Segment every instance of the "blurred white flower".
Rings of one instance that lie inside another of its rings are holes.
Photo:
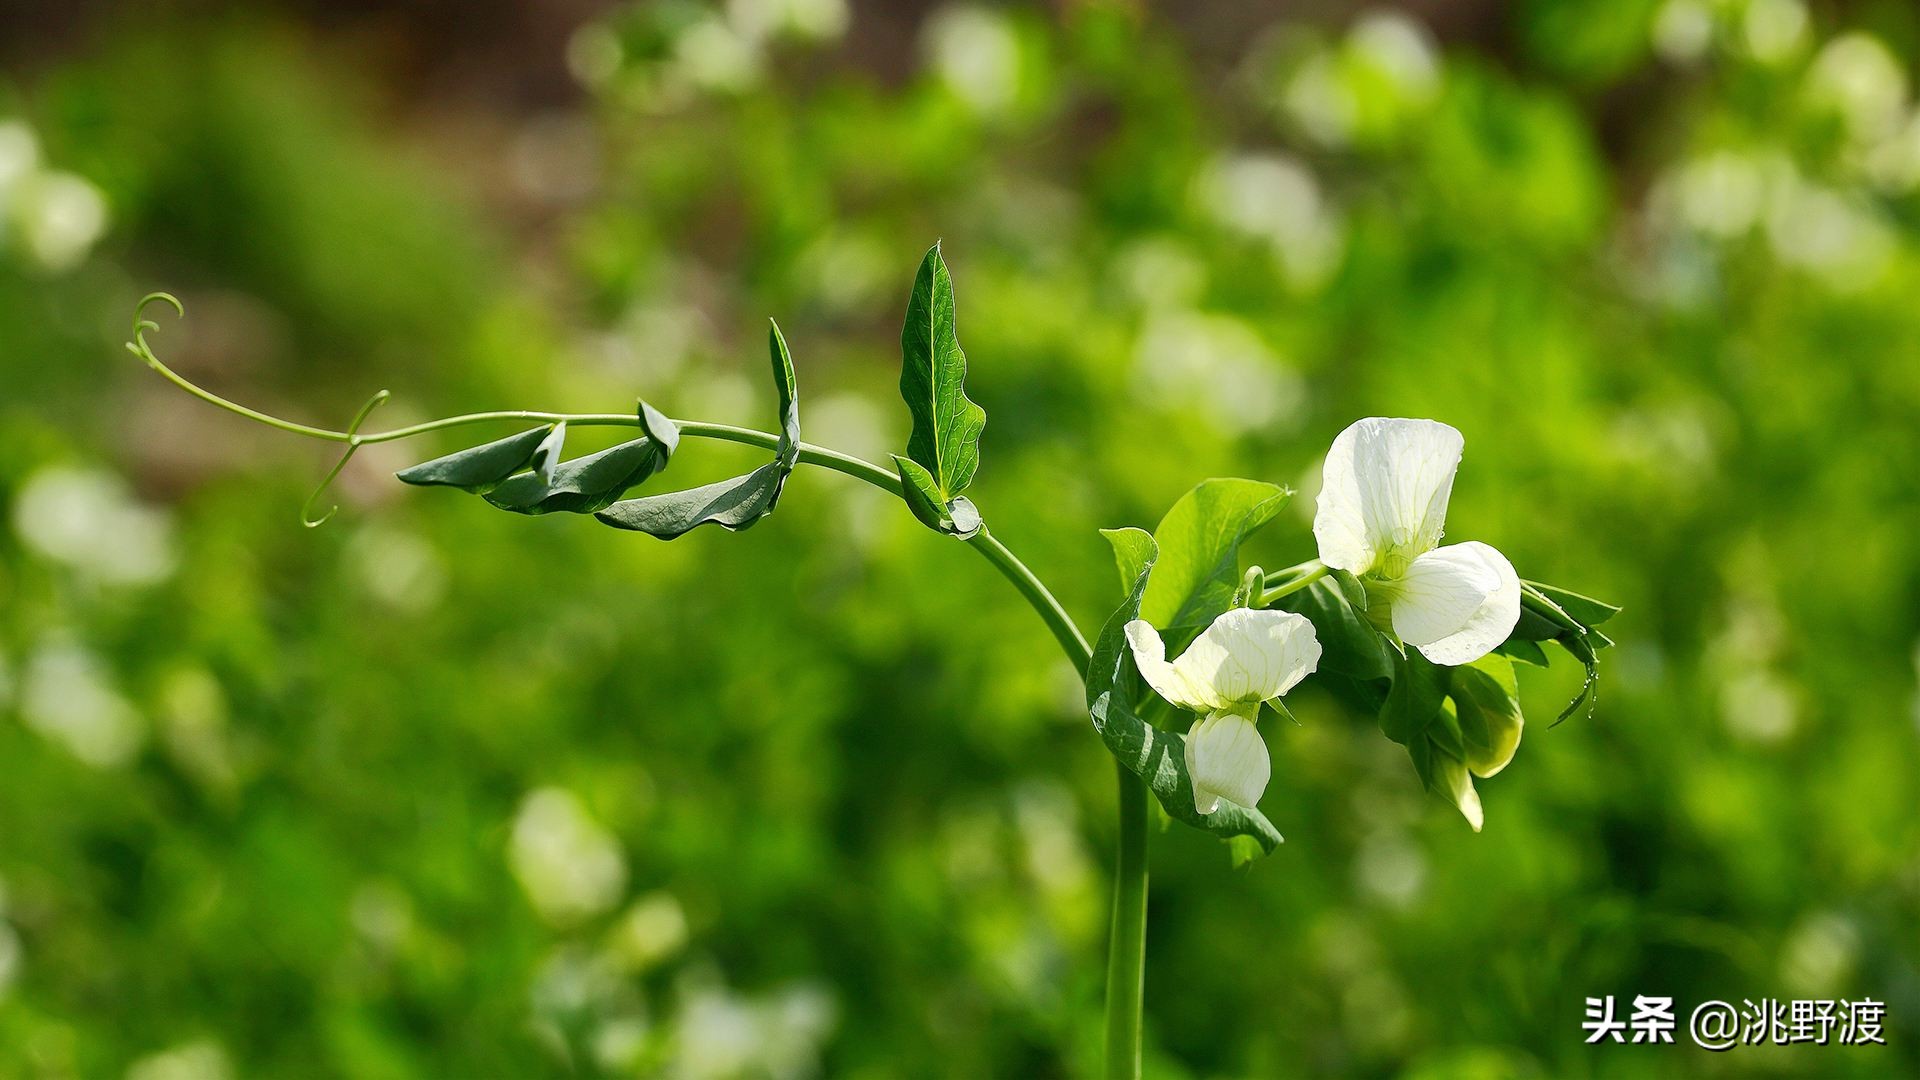
[[[725,20],[718,17],[708,17],[688,28],[676,42],[675,57],[678,74],[696,88],[709,91],[738,92],[752,87],[761,78],[763,59],[758,44],[744,36]]]
[[[1677,218],[1679,224],[1703,234],[1726,240],[1747,233],[1760,219],[1765,208],[1771,170],[1768,162],[1753,155],[1729,150],[1716,150],[1685,163],[1659,181],[1650,201],[1656,208]]]
[[[1653,47],[1663,59],[1675,64],[1689,64],[1702,59],[1712,43],[1716,23],[1712,10],[1700,0],[1667,0],[1656,16],[1652,27]]]
[[[1197,206],[1220,224],[1269,244],[1290,285],[1307,291],[1325,283],[1337,265],[1345,246],[1344,225],[1338,213],[1324,203],[1318,182],[1303,163],[1285,154],[1222,154],[1196,176],[1192,196]]]
[[[1807,41],[1809,21],[1806,5],[1799,0],[1748,0],[1744,14],[1742,28],[1747,49],[1755,59],[1767,64],[1778,64],[1799,54]]]
[[[1432,99],[1439,88],[1440,70],[1433,38],[1425,26],[1401,12],[1389,9],[1368,13],[1355,23],[1348,36],[1348,46],[1356,61],[1381,78],[1402,102],[1423,103]]]
[[[851,18],[846,0],[727,0],[727,13],[730,23],[745,36],[756,39],[786,34],[805,39],[831,39],[843,35]]]
[[[1897,195],[1908,194],[1920,187],[1920,112],[1916,112],[1895,132],[1867,149],[1862,160],[1862,168],[1868,179],[1881,190]]]
[[[1863,142],[1886,137],[1901,123],[1908,93],[1907,77],[1897,58],[1880,40],[1865,33],[1853,32],[1835,37],[1822,48],[1807,72],[1804,89],[1810,101],[1837,114],[1855,139]]]
[[[1009,19],[995,10],[972,6],[944,7],[925,22],[921,44],[933,70],[954,94],[978,112],[989,115],[1003,112],[1017,101],[1020,85],[1020,40]]]
[[[432,609],[445,596],[449,574],[443,557],[429,541],[415,533],[394,526],[376,523],[363,526],[348,543],[344,556],[346,567],[366,593],[380,603],[403,613],[418,614]]]
[[[1874,208],[1855,195],[1805,181],[1791,174],[1774,187],[1767,218],[1767,235],[1781,261],[1807,270],[1837,289],[1856,289],[1872,284],[1889,266],[1898,244],[1891,227]]]
[[[1381,828],[1369,831],[1356,854],[1354,869],[1356,883],[1365,894],[1391,907],[1404,909],[1416,901],[1424,889],[1428,868],[1427,861],[1421,849],[1398,829]]]
[[[172,573],[175,563],[171,521],[165,512],[136,503],[116,475],[101,469],[56,466],[43,469],[29,477],[13,504],[13,528],[29,549],[111,585],[144,585],[158,582]]]
[[[1441,546],[1450,493],[1465,442],[1459,431],[1438,421],[1376,418],[1355,421],[1336,438],[1326,458],[1314,526],[1321,562],[1361,578],[1371,602],[1367,614],[1437,664],[1462,665],[1480,658],[1504,641],[1519,620],[1520,582],[1507,558],[1480,541]]]
[[[40,646],[25,667],[19,712],[27,726],[43,737],[60,744],[81,761],[96,768],[112,768],[126,764],[136,755],[145,737],[145,722],[113,685],[99,658],[77,643],[56,641]]]
[[[820,1048],[838,1023],[838,1006],[829,990],[807,983],[787,987],[761,1000],[749,999],[707,980],[682,986],[682,1004],[677,1016],[677,1053],[668,1074],[687,1080],[722,1080],[742,1076],[765,1076],[775,1080],[798,1080],[818,1073]]]
[[[1780,977],[1783,989],[1813,998],[1833,996],[1836,988],[1846,985],[1857,964],[1861,947],[1860,933],[1853,920],[1841,914],[1829,911],[1815,911],[1804,916],[1787,935],[1780,949]]]
[[[71,173],[48,171],[20,182],[14,194],[14,220],[27,253],[45,269],[57,273],[69,270],[84,258],[104,233],[107,222],[107,205],[101,191],[88,181]]]
[[[125,1080],[227,1080],[234,1075],[232,1064],[223,1046],[216,1040],[206,1038],[192,1041],[137,1059],[128,1068]]]
[[[1231,317],[1183,310],[1171,310],[1150,315],[1135,345],[1136,385],[1140,397],[1163,407],[1169,405],[1197,410],[1215,427],[1237,434],[1289,425],[1297,419],[1306,396],[1305,380],[1274,353],[1245,322]]]
[[[561,787],[545,787],[529,793],[523,800],[513,826],[510,847],[511,867],[537,910],[552,923],[566,924],[609,910],[619,901],[626,887],[627,867],[616,838],[593,818],[576,795]]]
[[[632,904],[610,932],[609,949],[632,970],[644,971],[655,967],[678,952],[688,941],[688,924],[683,907],[670,892],[658,891],[641,897]]]
[[[1322,651],[1313,627],[1305,617],[1292,612],[1238,608],[1219,615],[1175,661],[1166,661],[1163,638],[1147,621],[1134,619],[1123,628],[1136,665],[1147,684],[1167,702],[1202,716],[1186,735],[1185,756],[1198,813],[1212,814],[1223,799],[1245,807],[1255,807],[1270,778],[1270,756],[1254,724],[1263,703],[1278,698],[1315,670]]]
[[[1117,278],[1132,299],[1141,306],[1151,308],[1183,308],[1192,306],[1199,298],[1207,280],[1207,266],[1184,241],[1172,236],[1153,236],[1131,242],[1116,255],[1113,264]]]

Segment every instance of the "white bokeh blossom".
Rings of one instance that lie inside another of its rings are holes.
[[[1177,660],[1167,661],[1161,635],[1145,620],[1133,620],[1123,629],[1137,666],[1147,683],[1169,703],[1201,715],[1186,737],[1185,757],[1198,813],[1214,813],[1222,799],[1249,808],[1256,805],[1270,778],[1269,754],[1254,724],[1261,704],[1281,696],[1315,670],[1322,650],[1310,621],[1292,612],[1238,608],[1225,612],[1203,631]]]
[[[1520,617],[1520,583],[1510,562],[1497,550],[1479,541],[1440,546],[1451,488],[1465,442],[1459,430],[1432,420],[1369,418],[1353,423],[1336,438],[1326,458],[1314,526],[1321,562],[1359,577],[1367,592],[1369,618],[1435,663],[1451,666],[1469,663],[1489,653],[1508,637]]]

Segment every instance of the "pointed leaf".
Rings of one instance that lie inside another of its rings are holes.
[[[616,502],[595,513],[597,519],[616,528],[642,532],[670,541],[703,524],[715,524],[730,531],[742,531],[772,512],[799,457],[801,443],[796,381],[790,352],[776,324],[769,332],[769,350],[779,403],[781,432],[774,461],[748,474],[686,490]],[[678,440],[678,431],[671,421],[641,403],[641,427],[651,435]]]
[[[797,461],[801,441],[796,379],[791,355],[786,342],[777,324],[770,321],[769,348],[772,367],[779,403],[780,441],[778,456],[790,469]]]
[[[984,410],[965,395],[966,358],[957,339],[954,322],[954,300],[951,280],[937,243],[928,251],[916,276],[902,333],[903,361],[900,388],[913,420],[906,454],[932,477],[934,502],[944,506],[970,485],[979,461],[978,441],[985,422]]]
[[[1125,544],[1128,558],[1144,552],[1144,564],[1129,588],[1126,600],[1110,618],[1097,639],[1085,686],[1091,719],[1109,750],[1124,766],[1142,777],[1170,817],[1225,838],[1248,835],[1267,852],[1283,841],[1279,833],[1259,810],[1222,802],[1214,813],[1203,816],[1196,811],[1191,781],[1186,769],[1184,736],[1148,725],[1138,714],[1132,690],[1138,675],[1123,633],[1125,624],[1138,616],[1153,564],[1152,541],[1138,530],[1120,530],[1131,534],[1115,542],[1117,553]]]
[[[1559,607],[1563,611],[1584,626],[1590,629],[1618,614],[1621,608],[1596,599],[1543,583],[1530,581],[1526,584]]]
[[[544,480],[539,472],[526,472],[509,479],[484,495],[487,501],[500,509],[533,515],[555,512],[591,513],[605,508],[664,467],[668,459],[663,447],[651,439],[644,437],[559,464],[553,471],[551,480]]]
[[[596,519],[617,528],[648,533],[662,540],[672,540],[703,524],[716,524],[730,531],[744,530],[772,511],[789,469],[776,462],[764,465],[749,474],[690,489],[617,502],[595,514]]]
[[[1227,609],[1239,577],[1238,548],[1245,537],[1271,520],[1285,504],[1291,493],[1283,487],[1258,481],[1230,478],[1205,480],[1175,502],[1153,533],[1160,554],[1142,602],[1141,617],[1162,630],[1205,626]]]
[[[476,493],[484,493],[530,465],[537,450],[551,434],[553,427],[539,427],[489,443],[463,450],[413,466],[395,474],[403,483],[419,486],[449,486]]]
[[[1133,585],[1153,564],[1156,558],[1157,548],[1151,535],[1138,528],[1127,527],[1116,529],[1103,529],[1100,534],[1107,539],[1114,552],[1123,595],[1131,591]]]

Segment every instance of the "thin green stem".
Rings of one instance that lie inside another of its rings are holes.
[[[1147,873],[1146,848],[1148,825],[1146,784],[1137,776],[1116,762],[1119,791],[1119,841],[1106,1007],[1107,1075],[1132,1079],[1139,1078]],[[361,445],[401,440],[437,431],[477,424],[507,422],[568,424],[572,426],[640,426],[636,413],[575,414],[525,410],[508,410],[463,414],[373,433],[360,433],[357,428],[374,406],[387,398],[385,390],[374,397],[345,431],[297,423],[267,414],[214,394],[173,371],[152,352],[144,338],[145,331],[158,328],[141,314],[153,303],[164,302],[181,312],[178,300],[159,292],[141,300],[128,349],[175,386],[210,404],[278,430],[349,446],[326,480],[331,481]],[[1089,643],[1052,592],[1010,549],[984,527],[966,542],[1001,572],[1042,619],[1084,680],[1093,653]],[[798,461],[850,475],[900,498],[904,493],[896,472],[830,448],[801,443]],[[675,420],[681,434],[774,450],[780,437],[755,429],[701,421]],[[307,524],[318,523],[305,511]]]
[[[1280,584],[1263,589],[1258,599],[1258,606],[1267,607],[1277,600],[1305,588],[1324,577],[1330,572],[1330,567],[1315,559],[1267,576],[1269,581],[1275,578],[1282,579]]]
[[[1009,580],[1047,624],[1084,681],[1091,658],[1091,647],[1059,602],[1033,572],[983,526],[967,543],[985,557]]]

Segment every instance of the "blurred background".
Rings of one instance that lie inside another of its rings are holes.
[[[1236,474],[1294,484],[1300,498],[1246,553],[1271,568],[1307,558],[1319,455],[1359,415],[1436,416],[1466,433],[1451,531],[1499,546],[1525,574],[1622,603],[1594,715],[1546,729],[1579,682],[1572,664],[1521,671],[1531,727],[1513,767],[1485,784],[1486,832],[1421,792],[1403,751],[1327,698],[1294,698],[1300,726],[1264,725],[1276,767],[1263,807],[1289,843],[1242,872],[1213,839],[1179,827],[1154,835],[1146,1033],[1153,1076],[1887,1076],[1920,1069],[1920,301],[1920,11],[1898,0],[1528,0],[1406,4],[937,4],[858,1],[44,4],[0,3],[0,1074],[25,1077],[1074,1076],[1097,1069],[1112,810],[1111,768],[1047,632],[985,563],[847,477],[802,470],[765,524],[663,544],[574,517],[514,518],[458,493],[402,489],[390,471],[462,445],[436,438],[368,448],[341,477],[335,521],[310,532],[297,514],[334,451],[213,410],[167,386],[120,348],[137,297],[168,288],[188,306],[152,340],[183,372],[251,405],[333,427],[387,386],[379,427],[482,407],[622,412],[642,393],[674,416],[770,426],[763,319],[777,315],[796,351],[807,438],[876,459],[905,442],[897,334],[916,260],[944,237],[974,396],[989,414],[975,498],[1090,630],[1119,600],[1101,526],[1148,525],[1198,478]],[[1887,1002],[1886,1048],[1584,1046],[1585,996],[1721,998],[1873,998]],[[700,442],[675,459],[679,480],[725,475],[761,454]]]

